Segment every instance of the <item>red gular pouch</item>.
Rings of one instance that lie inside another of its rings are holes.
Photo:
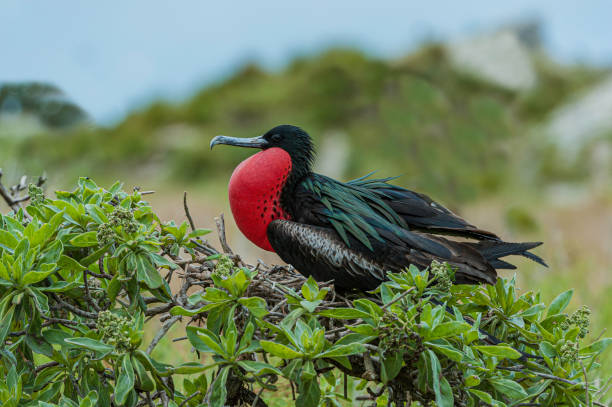
[[[292,168],[292,162],[290,156],[284,149],[273,147],[257,153],[240,163],[235,169],[229,182],[229,200],[232,213],[239,229],[250,241],[265,250],[274,252],[268,240],[266,231],[270,222],[277,219],[289,220],[290,216],[280,207],[280,195]]]

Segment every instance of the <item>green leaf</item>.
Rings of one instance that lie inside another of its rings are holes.
[[[33,387],[34,391],[39,391],[45,387],[61,373],[65,370],[60,366],[50,366],[38,371],[38,373],[36,376]],[[37,367],[40,368],[40,365]]]
[[[494,401],[492,397],[489,393],[475,389],[468,389],[469,392],[473,394],[481,400],[489,405],[493,405]]]
[[[205,328],[195,327],[187,327],[187,335],[190,340],[196,349],[206,352],[215,353],[221,356],[226,356],[226,352],[221,345],[216,335],[211,331]],[[191,339],[194,335],[197,339],[195,341]],[[190,330],[191,331],[191,338],[190,336]]]
[[[3,344],[6,337],[11,327],[14,311],[15,305],[11,306],[9,310],[4,316],[0,322],[0,345]]]
[[[347,326],[348,329],[356,333],[367,336],[378,336],[378,332],[375,328],[368,324],[359,324],[361,325],[353,326]]]
[[[65,339],[71,338],[71,335],[67,332],[60,329],[56,329],[52,328],[53,329],[47,329],[42,332],[42,336],[46,339],[45,340],[51,344],[62,346],[66,345]]]
[[[136,357],[132,357],[131,361],[135,372],[138,384],[140,389],[147,391],[153,391],[155,388],[155,384],[146,370],[144,366]]]
[[[61,240],[56,240],[45,248],[38,260],[39,265],[44,263],[53,264],[57,263],[63,250],[63,245]]]
[[[98,249],[91,254],[84,258],[80,260],[80,264],[81,264],[85,267],[87,267],[96,261],[97,261],[107,252],[111,245],[112,244],[108,244]]]
[[[64,338],[64,342],[83,348],[99,353],[103,354],[107,354],[111,352],[115,349],[114,346],[109,345],[100,341],[91,338],[83,337]]]
[[[55,269],[55,265],[51,265],[51,269],[46,271],[30,271],[26,273],[23,277],[21,281],[23,285],[28,285],[37,283],[43,280],[48,276],[53,273]]]
[[[266,374],[275,374],[281,377],[282,372],[278,369],[268,364],[263,362],[252,361],[246,360],[248,361],[239,361],[238,364],[244,369],[249,372],[254,373],[257,375]]]
[[[115,400],[119,405],[123,405],[126,401],[129,394],[133,389],[135,381],[134,371],[130,356],[131,355],[127,354],[122,357],[121,370],[118,377],[115,389]]]
[[[363,311],[357,309],[351,308],[334,308],[320,311],[315,314],[317,315],[330,318],[341,319],[348,319],[371,318],[371,315]]]
[[[98,245],[97,235],[97,231],[91,231],[89,232],[81,233],[75,237],[70,240],[70,244],[77,247],[87,247],[94,246]]]
[[[453,407],[453,401],[452,390],[450,393],[450,398],[449,398],[447,386],[450,387],[441,372],[441,366],[435,353],[431,350],[427,350],[430,363],[430,373],[433,381],[432,385],[436,399],[436,402],[439,407]]]
[[[14,257],[17,258],[21,256],[25,258],[30,248],[29,240],[26,238],[22,238],[16,247],[14,253]]]
[[[211,233],[211,229],[206,229],[198,228],[200,229],[196,229],[189,233],[187,237],[190,239],[198,237]]]
[[[139,281],[144,283],[148,287],[152,289],[158,288],[163,284],[163,280],[159,273],[155,267],[151,262],[147,254],[141,254],[135,255],[135,259],[137,270],[137,276]]]
[[[506,379],[488,379],[492,386],[499,392],[512,400],[520,400],[528,396],[527,392],[523,388],[523,387],[514,381]]]
[[[104,212],[98,205],[92,204],[86,204],[85,207],[86,208],[89,215],[99,224],[106,223],[108,222],[108,218],[106,214]]]
[[[438,401],[438,406],[443,407],[447,406],[449,407],[454,406],[454,398],[452,389],[446,378],[443,375],[440,379],[440,394],[441,398],[439,402]]]
[[[291,359],[300,358],[304,355],[302,353],[281,344],[269,341],[262,340],[260,343],[261,347],[267,352],[275,356],[285,359]]]
[[[560,313],[566,308],[569,303],[571,299],[573,294],[573,290],[571,289],[567,291],[558,295],[551,303],[548,310],[547,316],[555,315]]]
[[[113,302],[114,302],[116,298],[122,287],[122,282],[119,278],[119,276],[117,273],[108,284],[107,292],[109,299]]]
[[[40,312],[46,315],[49,311],[48,299],[47,296],[38,289],[32,286],[26,287],[26,291],[29,293],[37,308]]]
[[[167,376],[172,372],[169,365],[158,362],[152,358],[142,350],[139,349],[134,352],[134,356],[141,362],[142,362],[149,371],[153,371],[157,374],[161,376]]]
[[[330,358],[332,357],[347,356],[362,353],[366,351],[366,347],[360,343],[352,343],[345,345],[337,345],[332,347],[326,351],[318,355],[319,358],[323,358],[326,357]]]
[[[14,235],[7,231],[2,229],[0,229],[0,248],[3,248],[8,249],[12,252],[14,248],[18,245],[19,241],[18,240]]]
[[[73,272],[80,272],[86,269],[86,267],[83,267],[79,262],[74,259],[70,257],[65,255],[61,255],[58,261],[57,266],[61,268],[62,269],[67,270]]]
[[[478,350],[484,354],[488,356],[503,358],[513,359],[517,359],[521,357],[521,353],[511,347],[498,345],[482,345],[480,346],[473,346],[472,348]]]
[[[95,407],[97,406],[98,396],[97,392],[95,390],[91,390],[81,402],[80,401],[79,407]]]
[[[431,342],[425,342],[426,345],[431,348],[438,353],[440,353],[452,360],[456,362],[460,362],[463,358],[463,353],[453,347],[449,345],[438,344]]]
[[[43,338],[39,337],[35,337],[31,335],[25,335],[25,343],[33,352],[41,354],[49,357],[53,357],[53,349],[51,344],[47,343]]]
[[[78,281],[69,282],[65,281],[57,281],[48,286],[44,286],[36,287],[42,292],[63,292],[71,290],[71,289],[81,285]]]
[[[402,367],[403,359],[403,352],[388,352],[391,354],[385,354],[382,360],[381,371],[381,381],[385,384],[394,379],[400,371]]]
[[[224,367],[216,377],[211,385],[209,400],[208,406],[213,407],[224,407],[227,395],[226,385],[227,379],[229,372],[230,367]]]
[[[238,301],[241,305],[245,306],[254,316],[258,318],[262,318],[268,314],[267,306],[266,302],[263,298],[257,297],[250,297],[248,298],[240,298]]]
[[[309,276],[306,282],[302,285],[301,290],[302,294],[305,299],[309,301],[313,301],[317,299],[317,297],[319,290],[318,286],[316,282],[312,277],[313,276]]]
[[[187,362],[179,365],[171,369],[173,374],[190,374],[199,373],[211,368],[217,365],[216,363],[211,363],[204,365],[200,363],[196,362]]]
[[[149,253],[149,255],[158,268],[163,266],[171,269],[175,269],[179,268],[179,266],[166,258],[155,253]]]
[[[180,306],[174,306],[170,311],[171,316],[172,315],[191,316],[192,316],[200,313],[204,311],[205,311],[206,306],[190,310],[182,307]]]
[[[464,378],[464,383],[466,387],[471,387],[479,385],[481,381],[479,376],[475,375],[470,375],[470,376]]]
[[[301,380],[299,386],[299,394],[297,398],[295,403],[296,407],[317,407],[319,403],[321,393],[318,382],[315,378],[311,380]]]
[[[471,327],[470,325],[464,322],[454,321],[442,323],[435,327],[428,335],[429,339],[443,338],[451,336],[456,336],[469,330]]]
[[[540,351],[543,355],[551,359],[555,357],[557,353],[555,349],[552,344],[546,341],[542,341],[539,345]]]
[[[596,353],[600,353],[604,351],[611,343],[612,345],[612,338],[604,338],[587,346],[581,349],[580,348],[580,353],[583,354]]]

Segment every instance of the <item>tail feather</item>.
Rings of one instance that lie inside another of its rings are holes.
[[[530,252],[526,251],[523,252],[519,254],[538,263],[546,267],[548,267],[547,263],[540,257]]]
[[[492,267],[496,269],[502,269],[513,270],[517,268],[517,267],[512,264],[509,263],[499,259],[494,259],[492,260],[488,260]]]
[[[534,248],[540,246],[543,242],[526,242],[520,243],[493,241],[482,241],[475,243],[470,243],[474,248],[479,251],[492,266],[497,269],[515,269],[516,267],[511,264],[499,259],[509,255],[521,255],[546,267],[548,267],[543,259],[528,251]]]

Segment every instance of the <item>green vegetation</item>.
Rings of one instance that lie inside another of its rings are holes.
[[[87,115],[80,107],[73,103],[69,102],[63,94],[61,90],[54,86],[45,83],[27,82],[28,83],[8,84],[0,85],[0,114],[7,114],[11,115],[27,114],[34,115],[39,118],[42,124],[51,128],[59,128],[72,126],[87,120]]]
[[[534,57],[540,84],[528,94],[516,94],[455,71],[447,60],[443,46],[431,45],[402,60],[386,61],[372,58],[355,51],[333,50],[311,58],[298,58],[280,73],[270,73],[250,64],[227,80],[203,90],[184,102],[172,104],[161,101],[132,114],[113,128],[82,128],[67,132],[53,132],[22,140],[2,140],[5,148],[0,157],[20,157],[20,165],[29,172],[44,171],[69,175],[100,174],[110,177],[134,177],[191,182],[230,172],[236,162],[251,152],[230,150],[222,154],[209,154],[208,142],[214,135],[253,136],[283,122],[298,125],[306,129],[320,144],[330,131],[343,131],[350,137],[350,150],[345,177],[354,178],[374,169],[386,175],[406,174],[403,183],[451,201],[465,200],[503,189],[515,182],[516,174],[541,162],[547,173],[536,172],[546,179],[567,175],[553,147],[549,147],[528,130],[571,95],[599,80],[604,72],[582,67],[568,68],[557,66],[541,56]]]
[[[35,174],[47,170],[56,184],[68,188],[78,175],[91,175],[109,182],[117,178],[158,191],[153,197],[163,219],[176,218],[177,194],[186,189],[200,206],[194,216],[207,224],[225,207],[225,184],[234,165],[253,151],[227,149],[221,154],[209,154],[208,143],[214,135],[254,136],[281,122],[300,125],[309,131],[320,147],[330,132],[342,131],[349,137],[349,155],[344,180],[378,169],[380,176],[404,174],[396,183],[424,192],[456,209],[477,225],[497,231],[508,240],[539,240],[546,242],[539,252],[551,265],[548,271],[527,262],[518,263],[516,291],[522,295],[525,288],[541,291],[540,302],[549,303],[562,291],[573,286],[575,292],[567,309],[570,316],[584,302],[593,310],[591,329],[584,343],[596,341],[612,324],[609,236],[610,190],[593,187],[590,154],[598,145],[592,142],[571,162],[537,131],[550,112],[600,80],[608,72],[587,67],[564,67],[553,64],[542,55],[535,55],[538,86],[527,93],[515,94],[454,71],[441,47],[433,45],[397,61],[378,60],[350,50],[335,50],[316,56],[297,59],[281,72],[267,72],[249,65],[225,81],[206,88],[181,103],[154,102],[111,128],[84,127],[68,130],[59,129],[20,138],[0,127],[0,165],[6,172]],[[166,335],[150,355],[158,362],[175,365],[194,361],[188,341],[172,342]],[[281,379],[277,385],[284,398],[276,402],[262,393],[269,405],[286,405],[292,391]],[[612,377],[612,353],[602,354],[600,377]],[[160,325],[155,322],[144,325],[143,343],[151,343]],[[175,324],[170,331],[170,337],[184,337],[184,327]],[[571,182],[572,188],[548,188],[560,181]],[[351,393],[358,382],[349,380],[349,394],[356,397],[365,393]],[[114,227],[99,236],[116,239]],[[188,387],[179,378],[175,386],[181,392]],[[248,252],[243,257],[261,257],[261,252]],[[40,191],[31,191],[35,201],[41,200]],[[36,354],[36,364],[49,360]],[[230,242],[239,239],[230,232]],[[321,387],[331,387],[324,379]]]
[[[514,280],[500,279],[495,286],[452,286],[453,270],[444,264],[433,263],[428,271],[414,268],[393,275],[372,294],[352,293],[346,297],[327,286],[299,277],[285,268],[247,267],[238,257],[221,255],[199,238],[210,231],[171,222],[163,223],[138,192],[125,193],[118,182],[106,191],[87,178],[81,178],[73,192],[57,192],[55,200],[45,197],[37,186],[30,186],[31,203],[0,218],[0,372],[7,380],[0,385],[0,401],[6,406],[68,407],[109,406],[178,406],[269,405],[288,382],[296,392],[296,406],[338,406],[346,401],[373,400],[379,404],[457,406],[539,404],[546,405],[598,405],[598,359],[612,339],[588,340],[590,311],[584,307],[570,314],[564,312],[572,296],[571,290],[558,295],[548,306],[537,292],[516,293]],[[183,363],[155,359],[152,350],[180,318],[188,324],[178,340],[188,340],[196,351]],[[164,323],[151,340],[143,334],[158,316]],[[347,376],[352,377],[351,385],[342,390]],[[500,339],[495,344],[484,332]]]

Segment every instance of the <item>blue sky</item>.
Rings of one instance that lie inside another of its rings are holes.
[[[536,1],[521,0],[501,2],[488,0],[468,1],[399,1],[317,0],[298,2],[274,0],[221,2],[188,0],[171,1],[143,0],[70,1],[66,0],[0,0],[0,81],[40,80],[56,84],[101,123],[111,123],[155,97],[178,98],[186,96],[203,85],[227,76],[245,61],[256,61],[271,69],[280,67],[295,55],[313,52],[332,45],[352,45],[375,55],[390,57],[405,54],[428,38],[451,39],[492,28],[525,17],[538,17],[544,24],[544,44],[556,59],[569,62],[578,61],[602,65],[612,65],[612,3],[608,0],[582,1]]]

